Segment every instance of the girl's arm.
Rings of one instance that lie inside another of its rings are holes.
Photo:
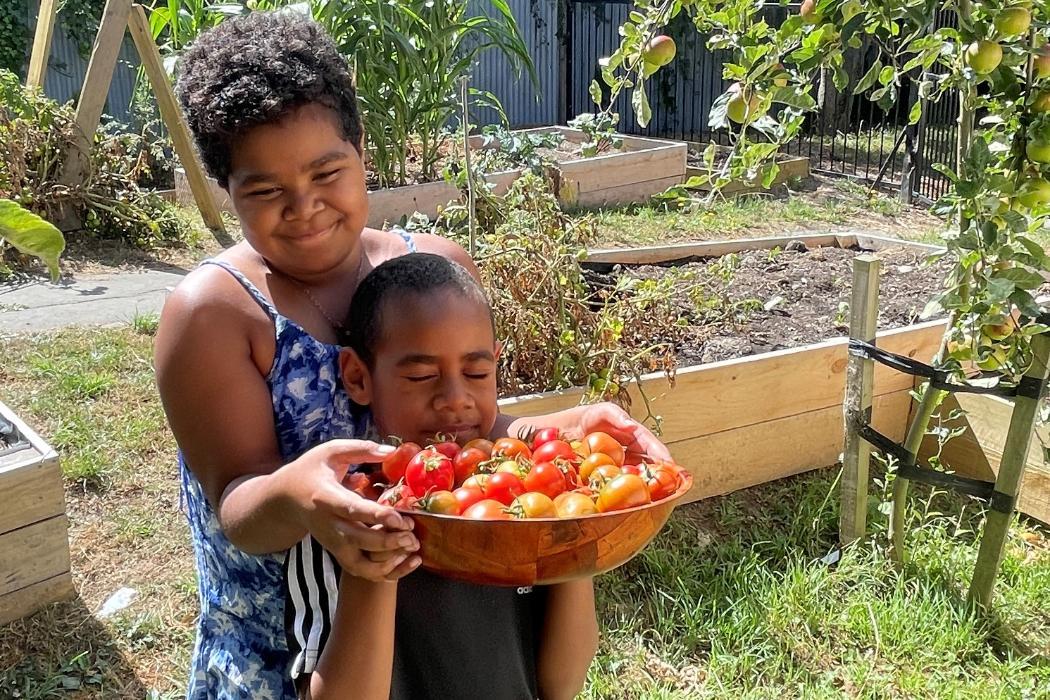
[[[580,692],[586,679],[588,669],[597,650],[599,632],[595,612],[593,578],[587,578],[550,586],[537,666],[537,677],[540,700],[571,700]]]
[[[340,580],[338,602],[333,622],[333,628],[315,670],[310,676],[306,697],[315,700],[334,698],[341,700],[389,700],[393,666],[395,618],[397,583],[367,581],[344,573]]]

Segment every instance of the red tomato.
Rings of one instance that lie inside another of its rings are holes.
[[[489,520],[509,520],[512,516],[506,512],[503,504],[495,500],[489,499],[485,499],[476,503],[463,512],[463,516],[470,519]]]
[[[479,464],[488,459],[488,455],[480,449],[473,447],[466,447],[453,458],[453,462],[455,475],[455,483],[460,484],[467,478],[477,472]]]
[[[402,481],[397,484],[389,487],[378,497],[377,501],[384,505],[394,506],[404,497],[413,495],[410,489]]]
[[[538,492],[552,498],[565,491],[567,487],[565,474],[554,464],[550,462],[539,462],[533,466],[524,479],[524,487],[527,492]]]
[[[603,432],[593,432],[584,437],[584,449],[588,454],[601,453],[609,455],[617,466],[622,466],[626,456],[623,446],[614,438]]]
[[[464,444],[464,449],[475,448],[480,450],[485,453],[486,459],[492,456],[493,442],[482,438],[476,438]]]
[[[347,488],[370,500],[377,500],[380,494],[379,490],[372,482],[370,475],[363,472],[350,472],[343,478],[343,485]]]
[[[452,492],[448,491],[434,491],[419,501],[420,506],[427,512],[441,514],[459,515],[461,511],[458,501]]]
[[[455,474],[453,464],[450,458],[433,448],[428,448],[416,454],[410,461],[405,470],[405,482],[414,494],[422,496],[432,491],[451,490],[453,487]]]
[[[644,467],[640,464],[632,464],[626,463],[622,466],[621,471],[623,473],[628,473],[643,476]]]
[[[557,517],[557,511],[553,500],[548,496],[539,492],[529,491],[518,496],[511,505],[509,509],[512,515],[522,518],[550,518]]]
[[[568,442],[560,440],[553,440],[542,444],[534,451],[532,457],[535,462],[551,462],[556,459],[561,458],[571,462],[575,462],[579,459]]]
[[[431,447],[451,459],[455,459],[461,448],[456,442],[449,440],[444,440],[433,444]]]
[[[611,457],[603,453],[593,453],[584,458],[579,467],[579,476],[581,480],[587,481],[596,468],[603,465],[610,465],[615,466],[615,463]]]
[[[558,428],[544,428],[537,431],[533,437],[532,446],[532,450],[534,451],[543,444],[559,439],[560,436]]]
[[[645,480],[650,496],[653,501],[661,500],[671,495],[679,488],[679,475],[674,466],[661,462],[650,465],[645,465],[642,476]]]
[[[603,486],[598,495],[597,506],[599,512],[606,512],[626,509],[646,504],[651,501],[645,481],[639,476],[631,474],[620,474]]]
[[[404,475],[408,462],[422,449],[419,445],[413,442],[406,442],[398,446],[396,450],[385,458],[382,463],[382,472],[386,479],[388,484],[396,484]]]
[[[567,492],[559,495],[554,501],[557,517],[566,518],[597,513],[598,511],[594,501],[582,493],[574,492]]]
[[[506,458],[514,459],[520,456],[526,459],[532,459],[532,453],[528,446],[522,441],[515,438],[503,437],[494,442],[492,452],[492,456],[502,456]]]
[[[457,502],[459,509],[458,513],[463,513],[471,506],[485,498],[483,490],[476,487],[461,487],[456,489],[452,492]]]
[[[504,505],[508,505],[519,495],[525,491],[524,485],[519,477],[509,472],[496,472],[486,480],[484,492],[487,499],[495,500]]]

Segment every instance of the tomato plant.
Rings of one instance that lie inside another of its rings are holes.
[[[432,491],[450,490],[454,487],[455,473],[452,461],[449,457],[433,448],[428,447],[412,457],[405,469],[405,482],[413,494],[420,496],[425,495]]]

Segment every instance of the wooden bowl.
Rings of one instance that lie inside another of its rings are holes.
[[[423,568],[442,576],[477,584],[516,586],[551,584],[603,573],[624,564],[650,542],[662,528],[676,504],[692,487],[692,476],[683,471],[681,484],[674,494],[660,501],[628,509],[571,518],[542,518],[511,520],[476,520],[419,511],[401,511],[415,520],[414,532],[419,540]]]

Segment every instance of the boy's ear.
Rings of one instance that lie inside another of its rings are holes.
[[[494,349],[494,358],[497,362],[502,354],[503,349],[503,345],[500,341],[496,341]]]
[[[341,375],[344,387],[352,400],[362,406],[370,404],[372,391],[371,387],[370,374],[367,367],[354,350],[349,348],[345,348],[340,351],[339,362]]]

